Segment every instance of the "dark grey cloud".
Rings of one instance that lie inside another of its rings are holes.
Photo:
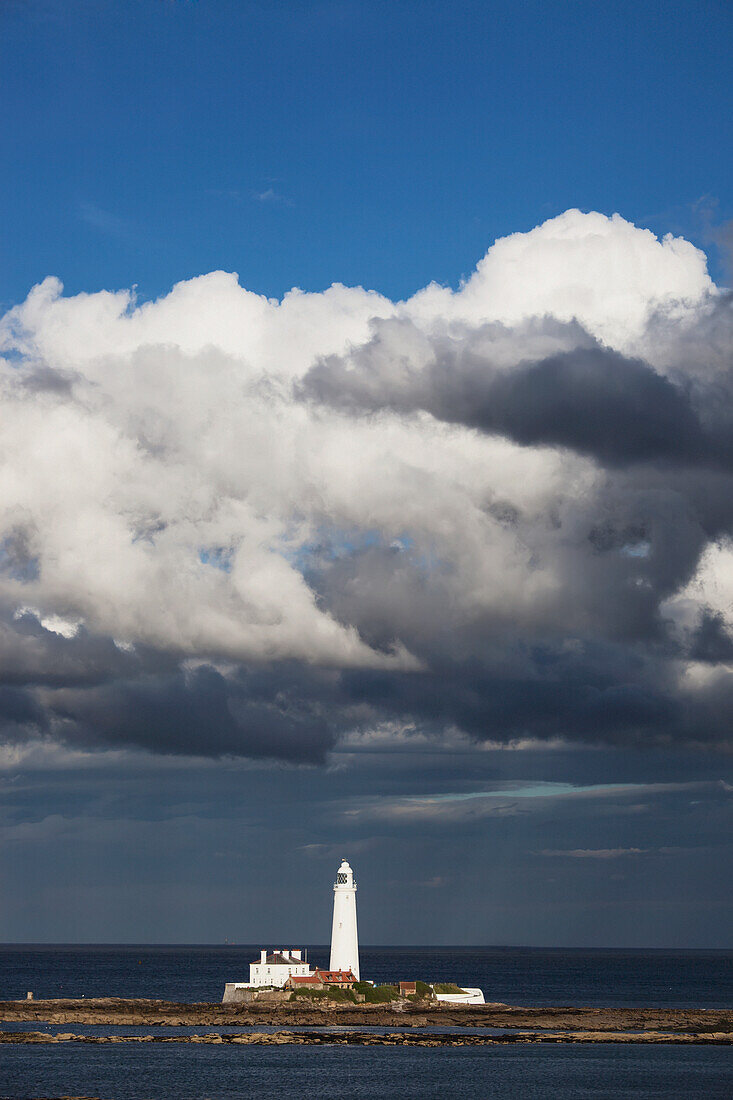
[[[135,747],[164,754],[285,759],[297,763],[322,763],[337,740],[336,708],[324,706],[328,695],[319,697],[315,684],[304,683],[297,669],[289,676],[286,668],[239,670],[235,676],[226,676],[210,665],[201,665],[197,668],[165,675],[144,675],[131,680],[117,680],[87,689],[62,688],[48,696],[48,708],[54,719],[56,736],[75,747]]]
[[[181,666],[178,656],[146,647],[119,647],[112,639],[93,635],[82,626],[69,638],[43,626],[32,612],[0,619],[0,656],[4,657],[0,699],[0,740],[14,744],[48,738],[77,749],[139,748],[158,754],[261,757],[322,764],[338,737],[337,719],[345,714],[344,708],[333,704],[332,673],[292,663],[231,667],[225,673],[204,661],[190,668]]]
[[[71,686],[93,686],[122,677],[133,677],[144,673],[153,674],[170,671],[178,667],[178,656],[143,646],[121,647],[111,638],[93,634],[81,625],[72,636],[67,637],[43,626],[31,610],[13,613],[6,607],[0,615],[0,655],[3,683],[32,689]]]
[[[0,542],[0,571],[15,580],[25,583],[38,579],[38,561],[31,548],[32,533],[28,528],[18,525],[7,534]]]
[[[366,545],[335,554],[326,535],[303,570],[322,607],[338,621],[354,628],[375,651],[387,651],[399,638],[421,662],[421,671],[323,669],[296,661],[181,667],[177,655],[140,646],[122,647],[81,627],[69,638],[44,628],[31,612],[0,621],[7,697],[0,696],[3,737],[14,742],[47,736],[75,748],[134,747],[160,754],[265,758],[322,764],[346,733],[395,723],[416,725],[438,742],[447,729],[456,728],[478,742],[565,738],[582,743],[641,747],[655,745],[726,746],[733,726],[733,685],[726,676],[691,694],[680,685],[678,663],[693,659],[712,665],[731,660],[731,643],[723,622],[711,612],[689,633],[675,631],[662,612],[662,603],[693,575],[703,546],[730,522],[731,482],[718,472],[712,484],[698,471],[675,480],[646,466],[641,473],[627,470],[599,482],[594,493],[573,503],[540,531],[543,553],[561,555],[563,584],[556,603],[539,608],[521,622],[503,621],[484,611],[468,623],[456,606],[452,572],[426,563],[423,545],[394,546],[370,539]],[[490,503],[488,507],[522,539],[538,545],[537,519]]]
[[[31,364],[23,370],[20,379],[23,389],[30,395],[47,393],[51,395],[69,397],[73,389],[74,377],[71,373],[52,368],[45,363]]]
[[[18,740],[19,722],[30,739],[44,733],[75,748],[135,747],[162,754],[267,758],[322,764],[346,732],[375,729],[396,722],[417,726],[438,741],[452,727],[478,742],[507,742],[517,739],[564,739],[591,744],[642,746],[665,745],[726,747],[733,721],[733,685],[725,680],[691,696],[679,690],[661,645],[656,653],[632,646],[579,642],[496,639],[486,633],[473,639],[473,654],[438,652],[434,638],[425,648],[426,671],[413,673],[355,670],[325,673],[295,665],[252,666],[226,675],[209,665],[170,674],[145,674],[93,685],[59,688],[38,693],[10,688],[0,698],[0,713]],[[718,657],[707,644],[704,658]]]
[[[506,360],[507,333],[494,326],[428,341],[414,339],[410,321],[378,321],[371,341],[343,357],[326,357],[311,368],[299,390],[301,397],[358,417],[386,411],[401,418],[426,411],[437,419],[509,438],[523,446],[559,446],[593,458],[601,473],[593,488],[541,522],[506,501],[487,501],[487,511],[545,557],[555,555],[564,581],[557,607],[509,629],[487,619],[453,631],[450,579],[411,567],[404,552],[375,546],[338,561],[312,581],[337,616],[356,625],[373,646],[385,645],[396,634],[431,668],[428,677],[351,672],[344,676],[357,695],[381,700],[408,719],[454,724],[479,739],[565,736],[590,742],[720,744],[729,743],[733,704],[730,678],[725,673],[692,694],[680,687],[679,666],[687,660],[718,664],[732,661],[733,644],[721,614],[708,610],[694,629],[680,631],[667,617],[664,603],[693,578],[705,546],[733,533],[733,431],[731,297],[725,295],[696,324],[681,330],[660,320],[657,328],[669,368],[667,376],[650,364],[598,344],[576,325],[562,326],[550,319],[514,333],[515,361]],[[568,345],[539,358],[523,354],[543,329],[555,341]]]
[[[733,638],[727,628],[722,615],[708,611],[703,616],[700,624],[694,635],[693,642],[690,649],[690,654],[693,659],[717,664],[721,662],[733,663]]]
[[[422,409],[440,420],[507,437],[524,446],[563,446],[611,467],[643,462],[730,467],[733,460],[733,359],[727,363],[727,374],[717,374],[714,383],[692,385],[688,376],[676,382],[641,359],[628,357],[595,341],[575,325],[562,326],[548,319],[547,333],[563,338],[568,347],[537,359],[523,355],[528,335],[537,338],[536,321],[529,333],[520,328],[516,334],[516,359],[508,365],[492,356],[492,344],[508,334],[495,325],[432,341],[427,362],[412,363],[402,350],[411,322],[388,320],[375,322],[373,339],[344,358],[330,355],[314,365],[298,387],[302,397],[356,414],[386,409],[405,415]]]

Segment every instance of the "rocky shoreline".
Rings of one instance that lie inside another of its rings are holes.
[[[245,1027],[253,1029],[245,1034],[159,1036],[87,1035],[4,1030],[0,1034],[0,1042],[29,1043],[58,1042],[174,1042],[279,1044],[284,1043],[317,1044],[331,1043],[393,1045],[486,1045],[513,1042],[618,1042],[733,1043],[733,1010],[697,1010],[644,1008],[518,1007],[496,1004],[476,1006],[437,1006],[433,1003],[373,1005],[290,1003],[267,1006],[254,1004],[185,1004],[160,1001],[101,998],[97,999],[0,1002],[0,1019],[6,1025],[15,1022],[69,1025],[156,1027]],[[471,1034],[418,1034],[417,1029],[430,1027],[506,1029],[506,1034],[487,1036]],[[416,1029],[399,1034],[377,1035],[357,1030],[363,1026],[390,1028]],[[314,1026],[325,1030],[304,1033],[292,1029]],[[327,1031],[333,1026],[357,1029],[348,1033]],[[258,1032],[255,1028],[264,1026],[278,1029],[270,1033]]]
[[[485,1046],[530,1043],[599,1043],[733,1045],[733,1033],[685,1034],[662,1032],[628,1033],[595,1031],[565,1032],[527,1032],[499,1035],[403,1033],[377,1034],[366,1032],[286,1032],[263,1033],[254,1031],[244,1034],[215,1034],[168,1036],[145,1035],[129,1036],[121,1035],[97,1036],[69,1033],[50,1034],[41,1032],[0,1032],[0,1043],[29,1044],[78,1043],[94,1044],[167,1043],[182,1043],[227,1045],[361,1045],[438,1047]]]

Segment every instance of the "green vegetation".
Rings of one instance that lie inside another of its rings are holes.
[[[291,1002],[298,998],[307,998],[313,1001],[322,1001],[326,1000],[331,1001],[357,1003],[357,999],[351,989],[332,988],[322,990],[305,988],[307,989],[297,989],[292,992],[290,998]]]
[[[377,1004],[384,1003],[399,999],[399,991],[397,986],[387,985],[372,986],[367,982],[357,982],[354,987],[355,991],[364,995],[365,1003]]]
[[[290,1002],[300,998],[305,998],[315,1002],[332,1001],[339,1002],[360,1003],[363,995],[363,1003],[372,1004],[384,1004],[401,999],[398,985],[385,984],[374,986],[366,981],[355,982],[351,989],[320,989],[298,988],[291,993]],[[413,1003],[434,999],[435,993],[458,994],[466,992],[460,987],[450,982],[436,983],[433,987],[422,981],[416,981],[416,993],[408,995],[406,999]],[[357,994],[361,995],[357,1000]]]

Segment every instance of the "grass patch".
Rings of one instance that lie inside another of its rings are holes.
[[[356,991],[364,995],[365,1003],[376,1004],[385,1003],[399,999],[399,991],[397,986],[387,985],[372,986],[367,982],[357,982],[354,987]]]
[[[304,998],[314,1001],[324,1001],[357,1003],[354,993],[349,989],[332,988],[323,990],[313,989],[297,989],[292,992],[290,998],[291,1002],[299,998]]]

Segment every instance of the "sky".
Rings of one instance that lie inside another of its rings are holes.
[[[731,292],[730,5],[712,1],[652,3],[299,2],[7,0],[0,9],[2,120],[0,315],[0,941],[326,943],[335,870],[343,856],[355,867],[363,943],[729,947],[733,697],[733,303]]]

